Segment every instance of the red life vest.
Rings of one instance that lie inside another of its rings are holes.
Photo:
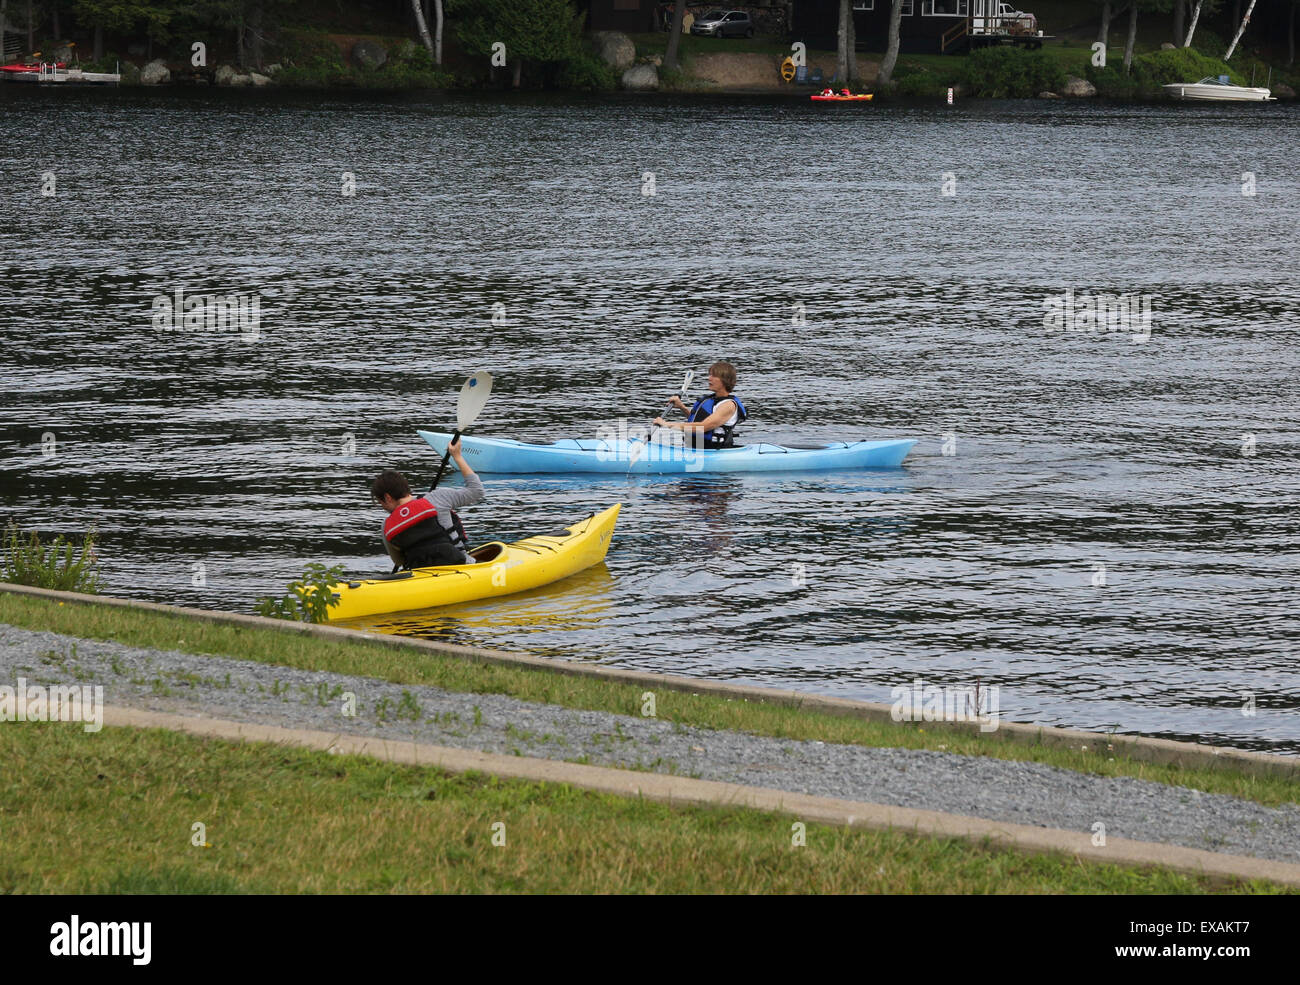
[[[383,528],[384,539],[401,550],[406,559],[406,567],[420,567],[464,563],[464,552],[468,550],[467,538],[458,514],[451,509],[452,527],[449,531],[438,520],[438,509],[425,497],[418,497],[398,506],[388,515]]]
[[[437,509],[426,498],[418,497],[405,504],[397,506],[388,516],[384,523],[383,532],[385,539],[391,542],[397,534],[427,520],[437,520]]]

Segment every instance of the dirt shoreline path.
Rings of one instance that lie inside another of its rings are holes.
[[[688,77],[698,82],[708,85],[710,90],[805,95],[812,91],[812,87],[785,82],[778,71],[785,55],[753,53],[711,53],[692,56],[686,67]],[[850,86],[857,92],[873,84],[879,69],[879,62],[857,56],[855,82]],[[836,72],[836,55],[823,53],[810,53],[808,57],[809,72],[819,68],[828,81]]]

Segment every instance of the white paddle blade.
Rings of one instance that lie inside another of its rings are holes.
[[[648,437],[645,441],[634,443],[630,449],[630,460],[629,469],[635,465],[645,453],[648,449]]]
[[[690,388],[695,376],[694,371],[688,370],[685,375],[683,384],[681,388],[681,392],[683,396]]]
[[[493,383],[492,374],[485,372],[479,372],[469,378],[463,386],[458,398],[457,411],[457,428],[462,432],[469,428],[481,413],[490,395]]]

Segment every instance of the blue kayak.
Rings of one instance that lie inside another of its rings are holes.
[[[786,446],[762,443],[717,450],[699,450],[682,445],[614,439],[567,439],[548,444],[527,443],[515,440],[464,436],[461,448],[473,470],[485,473],[610,473],[655,474],[898,468],[916,442],[912,439],[840,442],[801,446]],[[445,453],[451,434],[419,430],[420,436],[440,455]]]

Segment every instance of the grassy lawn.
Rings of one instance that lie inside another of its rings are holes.
[[[163,614],[90,605],[70,605],[0,593],[0,623],[94,639],[109,639],[132,645],[218,655],[327,673],[367,676],[395,683],[434,686],[461,693],[496,693],[573,708],[638,715],[646,686],[487,664],[405,648],[376,647],[363,641],[333,642],[283,632],[227,626]],[[1057,748],[1006,739],[1000,733],[968,734],[946,729],[939,724],[878,722],[842,717],[798,708],[659,689],[656,694],[657,718],[699,727],[743,731],[759,735],[850,744],[927,749],[1042,763],[1067,769],[1110,776],[1129,776],[1245,798],[1267,805],[1300,802],[1300,775],[1255,777],[1225,767],[1189,769],[1128,759],[1120,747],[1102,752]]]
[[[807,825],[805,846],[793,846],[792,817],[737,809],[682,809],[550,784],[509,781],[264,744],[224,742],[155,730],[110,728],[94,735],[59,725],[0,725],[0,761],[7,763],[0,784],[0,822],[6,847],[0,862],[0,893],[406,893],[410,892],[817,893],[1128,893],[1284,892],[1270,883],[1225,885],[1164,870],[1081,864],[1063,856],[1033,856],[965,841]]]

